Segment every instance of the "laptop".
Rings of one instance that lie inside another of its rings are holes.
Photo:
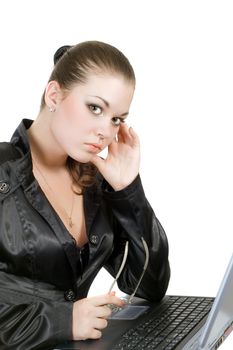
[[[230,333],[233,328],[233,255],[232,255],[217,294],[216,298],[185,296],[176,296],[166,295],[160,303],[152,303],[135,297],[132,304],[127,305],[122,309],[114,310],[108,324],[108,326],[103,332],[102,338],[98,340],[92,340],[68,342],[57,346],[54,350],[120,350],[131,349],[140,350],[144,349],[185,350],[214,350],[218,348]]]

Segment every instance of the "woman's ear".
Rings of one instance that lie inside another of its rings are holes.
[[[57,81],[50,81],[47,85],[46,89],[45,90],[45,102],[50,111],[55,111],[58,104],[61,99],[61,90],[60,86]]]

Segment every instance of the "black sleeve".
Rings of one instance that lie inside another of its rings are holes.
[[[121,290],[128,294],[133,292],[142,273],[145,260],[145,253],[141,238],[142,236],[147,243],[149,250],[149,263],[147,269],[136,294],[138,296],[153,301],[157,301],[161,299],[166,292],[168,286],[170,275],[170,270],[168,258],[168,244],[166,235],[159,221],[156,217],[150,205],[145,196],[139,175],[128,187],[120,191],[115,192],[107,185],[103,194],[112,213],[111,219],[114,232],[114,249],[111,257],[105,267],[114,278],[117,273],[123,258],[125,243],[129,240],[129,250],[126,264],[118,281],[118,285]]]
[[[57,301],[47,300],[44,298],[39,297],[20,292],[20,286],[18,291],[13,291],[5,287],[0,289],[0,350],[7,350],[12,349],[17,350],[45,350],[53,349],[55,344],[72,338],[71,330],[72,318],[72,303]]]

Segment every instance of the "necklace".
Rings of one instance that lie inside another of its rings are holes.
[[[72,201],[70,213],[68,213],[66,209],[61,205],[57,197],[57,196],[47,181],[44,175],[40,169],[36,161],[32,157],[33,163],[43,179],[46,185],[50,191],[53,196],[54,200],[56,200],[57,205],[61,208],[66,215],[68,219],[68,224],[71,229],[74,225],[72,218],[74,203],[75,196],[73,190],[72,193]]]

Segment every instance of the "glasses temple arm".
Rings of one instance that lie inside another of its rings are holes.
[[[135,288],[133,293],[130,296],[128,300],[129,305],[130,304],[137,291],[143,277],[148,266],[149,260],[149,251],[148,246],[146,242],[142,236],[141,239],[144,247],[145,253],[145,261],[143,269],[143,271]]]
[[[109,293],[111,292],[121,273],[125,265],[127,259],[128,253],[128,247],[129,243],[130,242],[126,241],[124,253],[123,259],[121,265],[117,274],[113,282],[110,287],[109,291],[107,292]]]

